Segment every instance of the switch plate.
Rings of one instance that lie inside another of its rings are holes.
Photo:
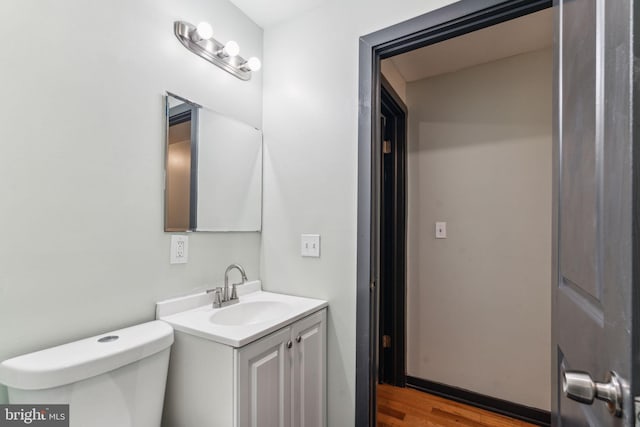
[[[445,239],[447,238],[447,234],[446,227],[447,223],[445,222],[436,222],[435,225],[435,238],[438,239]]]
[[[304,257],[320,257],[320,235],[316,234],[301,234],[301,255]]]
[[[187,263],[188,257],[188,236],[180,235],[171,235],[170,261],[171,264],[178,264]]]

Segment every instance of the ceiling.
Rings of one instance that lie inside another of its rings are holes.
[[[541,11],[508,21],[470,33],[384,60],[391,61],[406,82],[419,80],[445,73],[453,72],[458,70],[527,52],[538,50],[551,46],[553,42],[553,15],[551,7]]]
[[[233,0],[229,0],[263,29],[270,26],[287,20],[295,16],[317,7],[327,0]]]

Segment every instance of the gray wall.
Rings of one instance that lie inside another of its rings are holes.
[[[546,410],[550,407],[551,170],[552,160],[551,127],[552,53],[546,49],[407,84],[409,114],[408,213],[408,374]],[[448,239],[434,239],[435,221],[447,221]]]
[[[4,98],[0,106],[0,194],[2,198],[0,213],[0,360],[17,355],[154,318],[154,301],[201,288],[206,284],[221,283],[225,266],[232,262],[243,263],[251,280],[259,277],[260,234],[190,234],[189,264],[169,265],[169,235],[163,232],[164,93],[167,89],[261,128],[262,114],[262,73],[245,83],[187,51],[173,35],[173,20],[210,21],[219,40],[236,39],[246,55],[262,57],[262,30],[227,0],[118,0],[105,2],[12,0],[3,3],[0,31],[0,92]]]

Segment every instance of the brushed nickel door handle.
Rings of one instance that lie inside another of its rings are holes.
[[[562,376],[564,395],[571,399],[581,403],[590,405],[596,399],[606,402],[610,413],[617,417],[621,417],[623,396],[620,377],[615,372],[610,371],[604,383],[595,382],[589,373],[581,371],[563,371]]]

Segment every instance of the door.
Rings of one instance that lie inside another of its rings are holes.
[[[299,321],[292,325],[292,333],[294,350],[293,355],[293,384],[292,405],[293,419],[292,426],[299,427],[325,427],[326,421],[326,309],[321,311]]]
[[[379,352],[379,382],[405,387],[405,349],[406,251],[406,175],[405,171],[406,157],[406,107],[385,78],[381,76],[381,126],[380,201],[380,233],[379,326],[378,340]]]
[[[632,291],[633,277],[633,224],[632,129],[632,18],[635,12],[632,0],[557,0],[556,5],[556,59],[554,145],[554,262],[552,327],[553,331],[553,378],[552,425],[557,426],[634,426],[632,396],[637,386],[632,381],[636,366],[633,361],[633,308],[637,308]]]
[[[291,350],[292,346],[290,328],[286,328],[241,348],[238,352],[238,402],[237,425],[241,427],[291,427]],[[216,410],[214,405],[211,410]]]

